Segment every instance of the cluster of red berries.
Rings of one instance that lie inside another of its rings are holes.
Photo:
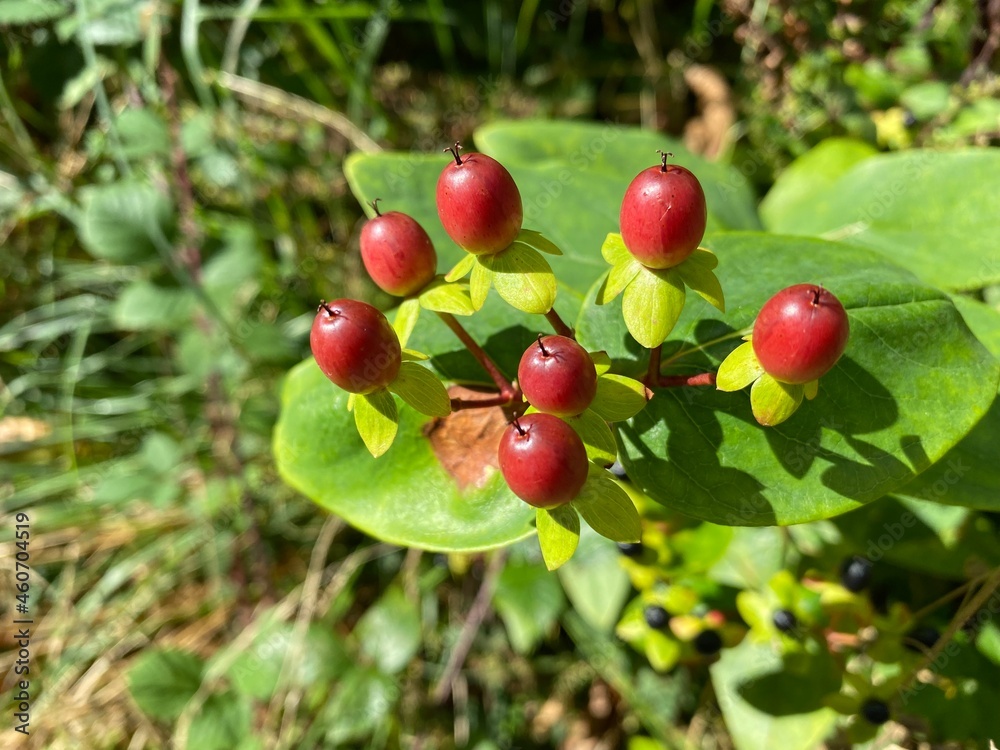
[[[512,491],[532,506],[550,508],[575,499],[586,481],[590,467],[584,443],[568,420],[587,411],[598,389],[594,359],[569,335],[542,336],[526,350],[519,364],[516,393],[525,396],[506,405],[514,418],[501,439],[498,456],[501,472]],[[810,398],[816,394],[815,381],[833,367],[845,349],[848,333],[847,315],[836,297],[821,287],[802,284],[783,289],[763,306],[748,343],[727,360],[738,376],[722,377],[726,362],[720,370],[719,387],[731,391],[753,383],[755,393],[762,374]],[[627,188],[620,210],[621,241],[637,273],[672,274],[699,249],[708,219],[705,196],[699,181],[688,169],[668,162],[669,154],[661,152],[661,163],[640,172]],[[453,158],[441,172],[436,189],[437,210],[443,227],[456,244],[473,256],[492,256],[506,251],[522,234],[523,211],[520,193],[510,173],[495,159],[480,153],[461,154],[459,143],[448,150]],[[318,366],[331,381],[351,393],[365,395],[393,385],[405,355],[395,330],[380,311],[362,302],[342,299],[320,305],[309,339]],[[397,296],[414,297],[437,281],[437,256],[429,235],[414,218],[396,211],[380,213],[377,200],[372,203],[375,215],[361,230],[361,255],[367,272],[380,288]],[[774,424],[789,417],[796,407],[759,411],[753,394],[754,413],[763,424]]]

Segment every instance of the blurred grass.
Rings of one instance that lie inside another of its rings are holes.
[[[198,654],[208,665],[204,699],[232,682],[218,665],[252,641],[267,612],[286,622],[319,623],[363,666],[373,659],[353,638],[355,627],[393,585],[423,617],[419,657],[388,680],[397,690],[371,725],[349,726],[319,708],[331,701],[354,718],[369,715],[345,700],[343,683],[375,690],[379,682],[316,681],[305,688],[286,678],[252,715],[261,742],[242,741],[242,747],[351,746],[553,746],[570,738],[623,741],[614,726],[658,736],[664,747],[684,747],[684,737],[663,730],[644,700],[613,701],[603,719],[596,706],[608,683],[624,691],[622,651],[594,660],[595,649],[616,649],[567,619],[569,638],[530,657],[515,653],[495,617],[485,622],[450,705],[430,706],[427,689],[441,673],[479,583],[483,560],[436,561],[381,545],[330,523],[314,506],[282,485],[270,458],[270,439],[283,372],[307,354],[306,333],[316,299],[343,294],[387,304],[364,277],[355,246],[361,211],[350,195],[340,165],[352,148],[429,148],[468,136],[476,125],[499,116],[586,116],[643,124],[678,134],[707,128],[722,157],[753,159],[762,188],[782,165],[826,135],[850,133],[886,147],[995,141],[997,79],[989,64],[965,82],[973,61],[973,2],[880,2],[869,19],[828,1],[804,11],[769,3],[540,2],[536,0],[308,3],[304,0],[222,3],[80,0],[28,24],[0,25],[0,486],[7,531],[13,511],[28,510],[32,525],[34,658],[32,747],[163,747],[192,730],[197,699],[179,723],[152,720],[130,696],[126,676],[139,656],[167,646]],[[108,185],[128,175],[142,176],[176,204],[177,228],[157,241],[156,254],[125,265],[91,255],[79,241],[85,186]],[[695,64],[716,70],[734,129],[708,118],[706,92],[688,75]],[[727,745],[711,700],[683,705],[683,717],[707,721],[704,747]],[[945,86],[944,106],[910,113],[905,93],[930,78]],[[12,545],[4,535],[2,607],[13,600]],[[138,314],[122,300],[153,288],[161,296],[143,298]],[[0,670],[8,673],[16,655],[5,640]],[[173,70],[180,78],[174,98],[162,85]],[[306,636],[302,625],[294,630],[292,655]],[[155,307],[165,292],[181,309]],[[126,114],[148,116],[130,131]]]

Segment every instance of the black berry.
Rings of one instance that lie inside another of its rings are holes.
[[[617,546],[621,554],[626,557],[635,558],[640,556],[644,550],[642,543],[618,543]]]
[[[875,725],[881,725],[886,723],[890,718],[890,710],[887,704],[880,700],[873,698],[867,698],[861,706],[860,713],[867,721]]]
[[[780,609],[774,612],[772,620],[775,628],[784,633],[792,632],[798,625],[797,617],[790,611],[786,609]]]
[[[939,631],[935,628],[930,626],[922,625],[914,628],[908,633],[904,639],[904,645],[908,650],[916,652],[921,652],[925,649],[932,649],[940,637]]]
[[[661,630],[665,629],[669,623],[671,618],[670,614],[661,606],[657,605],[650,605],[644,608],[644,618],[649,627],[654,629]]]
[[[841,568],[841,581],[844,587],[852,592],[857,593],[863,590],[868,586],[871,576],[872,563],[864,557],[854,556],[845,561]]]
[[[718,632],[714,630],[703,630],[694,640],[694,647],[700,654],[707,655],[712,655],[717,653],[722,647],[722,639]]]

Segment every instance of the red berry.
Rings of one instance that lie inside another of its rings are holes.
[[[362,230],[360,240],[361,255],[365,267],[374,282],[384,291],[397,296],[406,296],[420,290],[432,280],[436,273],[437,259],[435,250],[430,238],[418,222],[404,213],[393,211],[382,214],[378,212],[377,200],[372,203],[378,215],[366,223]]]
[[[561,505],[575,499],[587,479],[589,465],[584,444],[572,427],[558,417],[542,413],[533,413],[520,418],[509,426],[502,436],[498,452],[500,469],[508,485],[517,496],[532,506],[546,508]]]
[[[343,389],[352,393],[366,394],[384,387],[397,377],[401,361],[401,349],[397,335],[385,316],[375,308],[363,302],[346,299],[321,304],[313,323],[310,335],[311,349],[319,367],[330,380]]]
[[[450,149],[456,159],[443,169],[437,184],[436,199],[439,217],[448,235],[462,248],[472,254],[492,254],[507,248],[520,232],[523,216],[521,197],[512,176],[499,162],[481,153],[470,153],[459,157],[459,144]]]
[[[670,268],[684,261],[699,245],[704,235],[707,219],[707,210],[704,192],[697,178],[686,168],[666,163],[667,154],[663,154],[662,164],[644,170],[635,177],[627,189],[620,209],[620,224],[623,241],[632,256],[645,266],[656,269]]]
[[[551,335],[542,337],[524,352],[518,368],[518,382],[528,402],[540,411],[563,417],[575,416],[587,409],[595,397],[597,388],[597,377],[594,364],[588,352],[574,340],[564,336]]]
[[[843,306],[833,294],[819,286],[808,284],[799,284],[781,290],[764,304],[754,324],[752,339],[753,349],[764,371],[781,382],[797,384],[816,380],[831,369],[843,353],[849,336],[849,321]]]

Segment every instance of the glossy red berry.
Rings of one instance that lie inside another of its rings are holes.
[[[662,164],[644,170],[635,177],[627,189],[621,205],[620,218],[621,235],[625,245],[633,257],[648,268],[661,269],[673,267],[684,261],[699,245],[704,235],[707,221],[707,208],[704,192],[697,178],[687,168],[667,163],[668,154],[662,153]]]
[[[819,286],[808,284],[798,284],[782,290],[764,304],[754,324],[752,339],[753,349],[761,365],[766,372],[779,381],[792,384],[805,383],[819,378],[831,369],[843,353],[849,336],[849,321],[843,306],[833,294]]]
[[[564,417],[578,415],[588,408],[596,395],[597,381],[595,366],[588,352],[573,339],[558,335],[542,336],[524,351],[518,369],[518,382],[528,402],[540,411]]]
[[[388,385],[397,377],[401,361],[401,347],[396,333],[386,318],[379,310],[363,302],[346,299],[321,304],[314,320],[310,335],[311,349],[319,367],[328,378],[341,388],[352,393],[366,394]]]
[[[507,248],[520,232],[523,216],[521,197],[510,173],[495,159],[480,153],[459,154],[459,143],[450,149],[455,159],[444,168],[437,183],[436,198],[439,217],[448,235],[463,249],[473,254],[492,254]]]
[[[395,211],[379,214],[377,200],[372,203],[377,215],[363,226],[360,239],[361,256],[365,267],[374,282],[384,291],[397,296],[406,296],[423,289],[436,275],[437,259],[433,243],[421,225],[409,215]]]
[[[579,493],[587,479],[589,465],[584,444],[572,427],[558,417],[542,413],[534,413],[521,417],[509,426],[502,436],[498,452],[499,466],[507,484],[517,496],[532,506],[545,508],[558,506],[573,500]]]

